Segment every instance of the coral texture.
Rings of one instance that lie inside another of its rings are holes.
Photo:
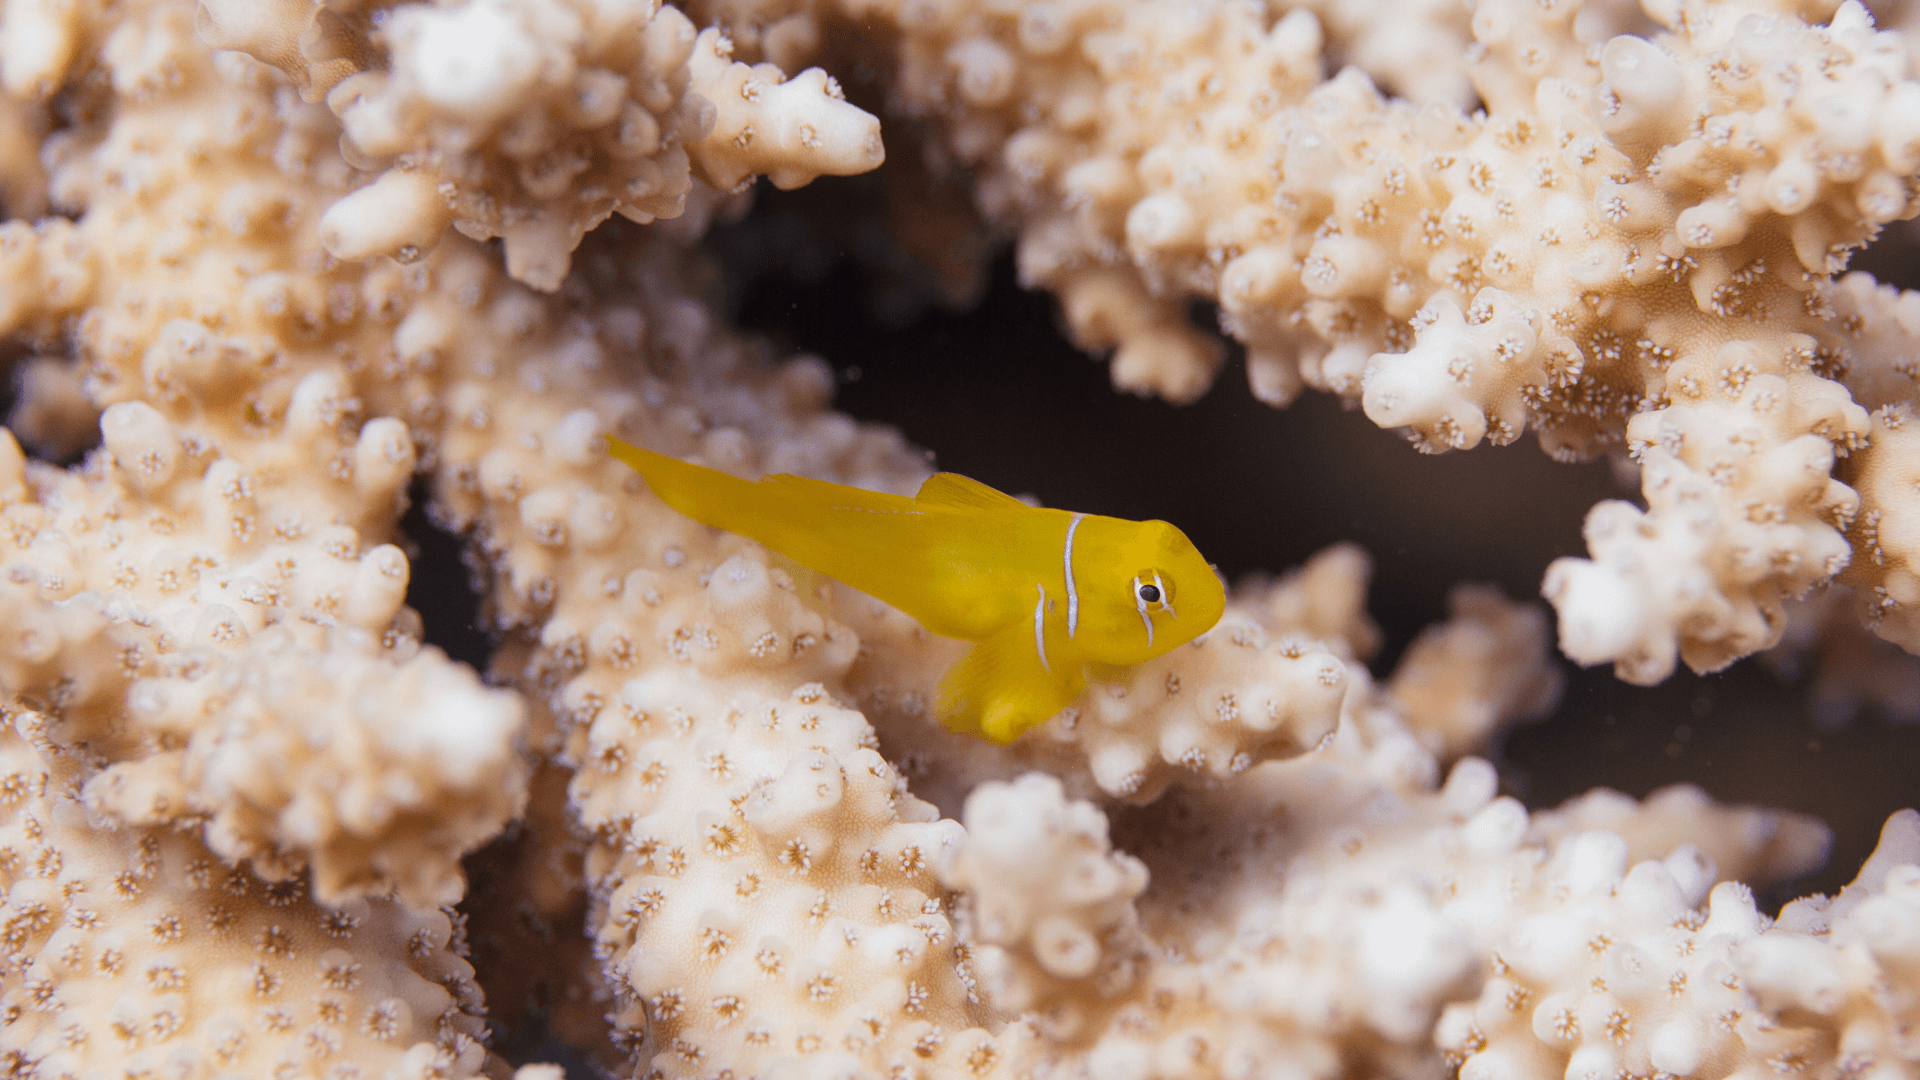
[[[1890,223],[1920,214],[1920,90],[1902,34],[1878,30],[1860,3],[1600,3],[1479,0],[1454,14],[1432,4],[1308,4],[1273,12],[1261,4],[1048,3],[1011,10],[988,0],[937,5],[846,0],[839,4],[711,3],[714,17],[738,27],[793,20],[882,19],[896,29],[894,106],[931,123],[943,157],[972,170],[983,215],[1016,231],[1022,281],[1054,291],[1076,342],[1111,351],[1115,385],[1184,402],[1204,392],[1223,360],[1218,340],[1189,324],[1185,305],[1196,296],[1217,304],[1221,327],[1244,345],[1254,394],[1278,406],[1309,386],[1339,394],[1428,453],[1512,441],[1528,431],[1563,461],[1626,452],[1642,464],[1644,509],[1610,500],[1588,522],[1590,558],[1566,560],[1545,578],[1567,656],[1643,684],[1663,680],[1679,659],[1703,673],[1775,644],[1784,629],[1783,605],[1875,551],[1871,523],[1898,514],[1840,480],[1887,475],[1892,466],[1867,463],[1834,478],[1839,458],[1882,442],[1873,459],[1912,456],[1872,437],[1867,410],[1913,398],[1913,381],[1883,378],[1912,356],[1846,310],[1872,283],[1833,284],[1852,252]],[[1920,600],[1897,570],[1866,572],[1895,579],[1879,593],[1882,611]],[[1880,624],[1899,641],[1909,615]]]
[[[705,258],[680,245],[755,174],[787,187],[880,164],[879,124],[810,61],[842,46],[963,165],[1083,344],[1114,347],[1123,385],[1197,395],[1225,350],[1186,321],[1186,296],[1217,298],[1266,398],[1322,385],[1437,449],[1534,431],[1564,455],[1633,449],[1652,508],[1597,511],[1593,555],[1553,573],[1566,648],[1638,678],[1722,663],[1780,637],[1783,599],[1840,572],[1889,638],[1906,641],[1920,606],[1910,436],[1914,300],[1838,271],[1842,250],[1910,209],[1914,104],[1904,37],[1874,30],[1858,5],[1800,12],[1731,3],[1634,12],[1504,3],[1412,12],[1417,43],[1374,34],[1368,5],[883,3],[682,9],[634,0],[455,0],[445,3],[15,0],[0,6],[0,326],[21,378],[0,470],[0,1071],[11,1076],[503,1077],[543,1030],[642,1077],[1408,1077],[1783,1073],[1911,1075],[1920,818],[1896,814],[1854,888],[1761,918],[1747,889],[1807,872],[1831,839],[1818,821],[1669,788],[1640,801],[1606,790],[1530,813],[1479,754],[1559,696],[1543,612],[1476,585],[1377,682],[1365,554],[1336,545],[1281,578],[1242,582],[1212,633],[1101,684],[1009,748],[942,731],[926,705],[957,650],[888,608],[672,512],[602,449],[608,433],[745,477],[788,472],[910,493],[931,469],[898,433],[829,410],[834,372],[817,356],[782,357],[721,327]],[[401,518],[416,497],[435,525],[463,536],[494,652],[485,676],[428,644],[406,597],[422,565]],[[1357,67],[1322,81],[1325,53],[1402,69],[1389,99]]]
[[[1704,897],[1685,869],[1647,860],[1630,866],[1626,847],[1607,833],[1583,834],[1564,859],[1541,868],[1556,899],[1508,931],[1492,959],[1493,973],[1476,1002],[1450,1005],[1436,1032],[1439,1042],[1460,1062],[1460,1077],[1600,1076],[1648,1070],[1676,1075],[1862,1072],[1896,1076],[1911,1067],[1906,1033],[1912,1022],[1913,996],[1891,988],[1911,970],[1920,936],[1920,866],[1920,816],[1908,809],[1889,819],[1875,854],[1839,897],[1795,900],[1771,923],[1756,909],[1749,889],[1724,881]]]
[[[678,8],[639,1],[522,3],[491,0],[442,6],[414,3],[356,5],[352,14],[306,0],[212,0],[200,6],[200,29],[210,45],[245,51],[296,79],[308,101],[324,100],[339,120],[347,159],[378,177],[334,203],[320,220],[320,240],[332,255],[346,260],[385,255],[411,262],[450,224],[472,239],[503,237],[509,274],[548,292],[560,286],[581,236],[616,212],[639,223],[683,214],[693,176],[724,192],[764,172],[782,187],[799,186],[824,173],[845,175],[874,169],[883,157],[877,120],[845,102],[836,82],[816,67],[789,81],[777,66],[728,63],[729,45],[717,30],[700,37]]]
[[[65,791],[84,764],[45,740],[46,717],[15,710],[0,753],[7,796],[0,836],[6,903],[0,937],[5,966],[0,1060],[13,1076],[80,1077],[147,1072],[165,1075],[381,1075],[412,1078],[477,1076],[486,1052],[479,1038],[484,1009],[459,937],[459,924],[437,910],[411,908],[385,897],[320,906],[297,879],[270,883],[231,865],[192,837],[160,828],[93,828],[83,805]]]

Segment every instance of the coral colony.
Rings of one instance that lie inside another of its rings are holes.
[[[0,314],[21,393],[0,452],[0,884],[0,1072],[15,1078],[557,1078],[561,1068],[504,1039],[538,982],[556,1042],[634,1076],[698,1078],[1469,1080],[1889,1080],[1920,1075],[1920,814],[1896,813],[1851,888],[1763,915],[1749,890],[1817,864],[1829,838],[1810,818],[1717,804],[1683,786],[1637,801],[1604,790],[1530,815],[1475,752],[1557,694],[1545,612],[1474,590],[1379,684],[1367,672],[1366,557],[1335,547],[1282,579],[1237,590],[1213,633],[1100,684],[1008,749],[939,730],[928,697],[961,648],[864,596],[802,584],[758,546],[680,517],[603,449],[609,434],[746,478],[782,471],[911,495],[930,469],[896,433],[827,410],[832,374],[818,358],[778,359],[716,324],[691,239],[754,176],[788,188],[881,165],[883,128],[829,74],[865,70],[922,153],[967,173],[978,213],[1015,236],[1023,281],[1053,293],[1078,344],[1110,351],[1117,385],[1184,401],[1210,385],[1224,349],[1185,319],[1191,298],[1215,302],[1263,400],[1332,392],[1434,453],[1534,433],[1549,454],[1636,466],[1644,500],[1595,507],[1588,550],[1547,573],[1562,652],[1640,683],[1723,666],[1782,638],[1785,600],[1828,583],[1879,636],[1920,648],[1920,299],[1846,270],[1853,250],[1920,210],[1920,42],[1852,0],[1271,0],[446,0],[10,0],[0,12]],[[399,517],[417,477],[436,522],[466,536],[499,644],[488,678],[422,642]],[[507,923],[566,925],[585,927],[489,953]],[[637,223],[622,246],[589,235],[613,213]],[[496,861],[484,894],[462,872],[471,853]],[[1110,835],[1128,804],[1160,811]]]

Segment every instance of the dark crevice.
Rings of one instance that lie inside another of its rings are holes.
[[[1854,254],[1848,270],[1863,270],[1873,274],[1880,282],[1904,289],[1920,289],[1920,225],[1913,221],[1891,223],[1876,240],[1865,249]]]
[[[411,505],[400,521],[400,530],[415,550],[410,552],[411,572],[406,601],[423,617],[425,642],[443,649],[452,658],[485,671],[494,646],[480,618],[481,596],[471,587],[469,570],[461,560],[465,539],[434,526],[427,513],[428,481],[417,478],[409,492]]]

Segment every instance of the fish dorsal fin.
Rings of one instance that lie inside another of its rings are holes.
[[[1032,509],[1017,499],[979,482],[959,474],[942,472],[929,477],[920,488],[915,501],[957,508],[1004,511]]]

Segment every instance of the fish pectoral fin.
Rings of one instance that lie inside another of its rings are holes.
[[[980,736],[1000,744],[1012,743],[1024,731],[1047,720],[1076,699],[1086,683],[1077,665],[1057,665],[1051,673],[1039,663],[1031,626],[1023,623],[1006,628],[981,641],[945,673],[937,690],[936,709],[944,724],[956,732]]]
[[[1130,683],[1134,665],[1117,665],[1094,662],[1088,662],[1084,666],[1086,676],[1091,681],[1107,685]]]
[[[923,483],[915,497],[916,501],[957,508],[1003,511],[1033,509],[1017,499],[980,482],[957,473],[935,473]]]

